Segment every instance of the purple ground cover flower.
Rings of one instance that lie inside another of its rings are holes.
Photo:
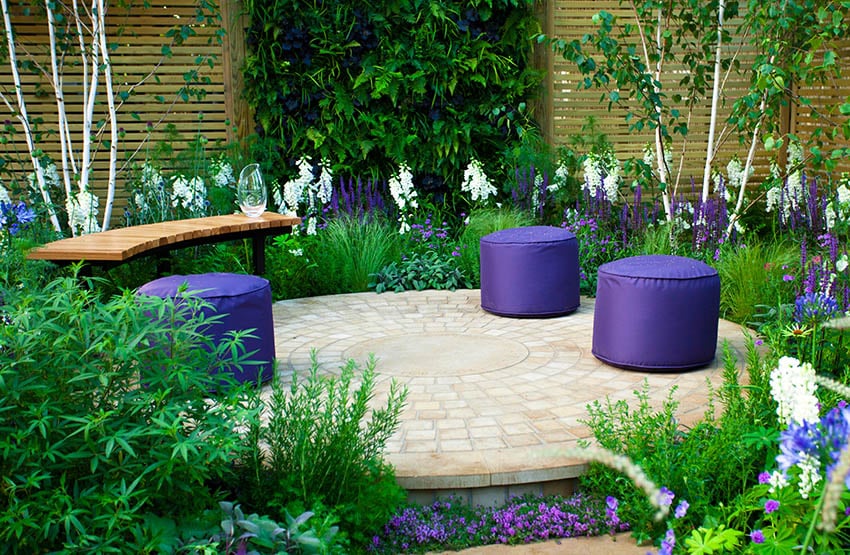
[[[765,513],[769,514],[775,512],[780,507],[780,502],[776,500],[770,499],[765,502]]]
[[[588,498],[579,494],[569,499],[546,497],[517,497],[501,508],[468,507],[457,497],[439,501],[427,506],[409,507],[394,516],[385,526],[381,534],[373,538],[369,551],[377,553],[401,553],[411,549],[421,550],[425,548],[442,549],[499,543],[506,544],[521,544],[561,537],[590,536],[629,530],[628,524],[621,522],[616,513],[618,501],[610,496],[605,501]]]

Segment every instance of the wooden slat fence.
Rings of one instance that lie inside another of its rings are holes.
[[[115,2],[110,3],[107,19],[109,40],[119,44],[111,54],[116,95],[129,90],[140,81],[147,78],[120,107],[118,118],[121,135],[119,142],[119,160],[127,160],[139,151],[135,158],[140,164],[149,156],[156,142],[168,139],[167,125],[172,124],[179,138],[174,142],[175,154],[185,148],[185,142],[202,137],[207,141],[207,154],[211,155],[229,139],[234,139],[231,126],[234,103],[226,97],[233,92],[225,86],[224,69],[232,65],[229,51],[216,41],[210,42],[220,27],[199,22],[195,18],[195,3],[191,0],[153,0],[145,7],[137,2],[129,13]],[[42,119],[40,148],[54,160],[60,160],[59,143],[55,135],[57,124],[56,102],[46,77],[21,71],[22,85],[29,115]],[[34,54],[37,61],[49,69],[47,26],[41,15],[27,12],[22,4],[11,6],[11,21],[19,42],[18,55],[23,60],[25,51]],[[82,144],[82,101],[81,70],[73,65],[78,60],[69,56],[64,65],[66,110],[76,145]],[[20,179],[32,171],[22,128],[5,106],[0,106],[6,113],[2,119],[15,131],[6,135],[4,158],[18,158],[21,163],[11,165],[1,180]],[[108,165],[108,149],[102,147],[97,151],[93,166],[92,184],[95,193],[103,199]],[[162,47],[171,41],[165,34],[176,25],[189,22],[196,34],[179,46],[171,46],[171,57],[163,57]],[[197,69],[199,79],[189,85],[207,91],[202,98],[179,99],[175,94],[186,84],[184,74]],[[7,98],[14,99],[14,87],[8,61],[0,65],[0,89]],[[119,222],[126,203],[124,180],[128,175],[125,170],[119,177],[113,223]],[[95,120],[107,118],[105,91],[102,79]],[[167,170],[172,160],[158,158],[155,163]],[[205,56],[216,56],[213,68],[205,64]],[[108,139],[108,130],[104,128],[103,138]],[[211,81],[206,84],[201,82],[205,77]]]
[[[109,12],[110,38],[122,24],[126,27],[112,58],[118,91],[126,90],[161,62],[155,75],[138,88],[121,109],[119,119],[123,134],[120,144],[121,158],[127,158],[142,145],[138,160],[143,161],[151,145],[166,138],[165,124],[172,124],[185,141],[203,135],[212,153],[217,142],[240,140],[254,131],[250,111],[241,96],[241,61],[244,54],[244,29],[246,21],[238,1],[221,3],[222,27],[227,31],[223,45],[207,43],[219,27],[192,24],[197,35],[173,50],[170,58],[162,59],[161,48],[167,41],[164,34],[180,21],[194,21],[195,9],[193,0],[152,0],[147,8],[138,3],[128,15],[114,0]],[[578,73],[570,63],[544,49],[537,49],[534,62],[550,72],[538,105],[539,119],[546,139],[555,146],[568,144],[571,137],[579,133],[589,114],[596,119],[596,130],[605,133],[621,159],[638,154],[652,138],[649,132],[629,132],[621,106],[609,112],[598,90],[578,90]],[[614,1],[572,0],[544,0],[536,5],[544,32],[557,38],[574,39],[593,29],[591,17],[603,8],[626,20],[632,16]],[[56,128],[56,109],[51,89],[42,87],[44,94],[38,94],[40,78],[23,72],[23,85],[30,115],[43,119],[41,149],[58,160],[58,143],[52,134]],[[708,105],[701,105],[693,111],[682,174],[684,187],[691,177],[701,180],[708,126]],[[39,16],[25,14],[22,3],[12,6],[12,21],[19,40],[30,53],[45,52],[47,29]],[[24,164],[9,167],[0,179],[9,180],[9,169],[19,177],[30,172],[24,139],[16,121],[8,111],[0,120],[6,123],[4,154],[15,153]],[[203,99],[178,100],[171,106],[176,91],[184,84],[183,74],[197,66],[199,56],[213,54],[218,58],[213,68],[202,65],[198,72],[212,81],[202,86],[207,92]],[[850,77],[818,88],[815,109],[823,113],[824,106],[844,100],[850,90]],[[809,110],[793,108],[786,113],[786,129],[806,137],[818,123]],[[725,89],[727,108],[747,87],[747,75],[730,74]],[[732,156],[744,157],[747,149],[732,138],[725,143],[714,165],[723,169]],[[103,147],[97,153],[93,183],[96,194],[102,196],[108,152]],[[67,87],[67,110],[72,121],[81,121],[82,105],[78,98],[80,88]],[[14,98],[10,69],[5,63],[0,68],[0,89],[7,98]],[[120,175],[114,214],[119,222],[127,198]],[[758,160],[758,173],[765,174],[768,160],[762,155]],[[744,49],[740,56],[743,66],[752,55]],[[674,84],[664,83],[668,97],[676,90]],[[677,163],[682,142],[679,137],[674,148]],[[75,79],[72,67],[66,67],[66,80]],[[105,101],[101,96],[98,111],[103,117]],[[158,164],[167,168],[171,160],[159,160]],[[79,139],[80,124],[71,126]],[[42,54],[39,60],[44,64],[48,59]],[[850,170],[850,164],[843,164],[843,171]],[[850,46],[841,52],[850,56]],[[157,95],[166,98],[166,102],[157,101]]]

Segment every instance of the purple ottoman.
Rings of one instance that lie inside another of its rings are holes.
[[[657,371],[670,371],[696,368],[708,364],[714,359],[717,344],[720,292],[720,278],[715,269],[699,261],[684,257],[663,255],[644,255],[619,260],[599,266],[593,329],[592,352],[597,358],[611,365],[627,369]]]
[[[176,296],[179,287],[185,283],[189,286],[187,291],[209,303],[214,309],[205,315],[224,314],[223,318],[211,325],[208,331],[210,338],[216,343],[229,331],[253,329],[254,338],[244,338],[243,343],[246,354],[255,351],[250,360],[261,362],[257,365],[244,365],[241,370],[232,368],[235,380],[240,383],[249,382],[259,384],[272,378],[275,353],[271,292],[269,282],[265,279],[257,276],[226,273],[207,273],[190,275],[173,275],[157,279],[140,287],[137,293],[162,298],[170,298]]]
[[[545,226],[533,226],[501,230],[482,237],[480,243],[481,308],[499,316],[518,317],[548,317],[564,315],[576,310],[580,306],[579,281],[578,242],[574,234],[561,228]]]

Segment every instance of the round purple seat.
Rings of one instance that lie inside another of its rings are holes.
[[[580,306],[579,283],[578,242],[574,234],[564,229],[546,226],[533,226],[501,230],[482,237],[480,244],[481,308],[499,316],[520,317],[548,317],[564,315],[576,310]]]
[[[249,358],[262,364],[245,364],[241,369],[231,368],[235,380],[240,383],[250,382],[259,384],[272,378],[275,352],[271,289],[268,280],[257,276],[227,273],[208,273],[188,275],[173,275],[157,279],[139,287],[138,294],[166,298],[175,297],[182,284],[187,283],[187,292],[202,299],[213,306],[206,316],[224,315],[221,319],[210,325],[207,333],[216,344],[230,331],[252,329],[251,337],[244,338],[243,343],[246,353],[257,351]]]
[[[720,293],[720,277],[715,269],[699,261],[684,257],[664,255],[644,255],[619,260],[599,266],[593,329],[592,353],[600,360],[617,367],[639,370],[670,371],[696,368],[708,364],[714,359],[717,345]]]

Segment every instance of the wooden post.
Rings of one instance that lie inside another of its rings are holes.
[[[246,55],[246,41],[245,30],[247,26],[247,17],[243,9],[242,0],[222,0],[220,4],[222,23],[225,33],[223,40],[223,68],[225,107],[226,113],[230,123],[227,130],[227,138],[229,143],[240,143],[253,132],[253,114],[244,96],[244,81],[242,75],[242,69]]]
[[[550,47],[544,44],[536,44],[533,51],[532,62],[534,67],[545,72],[544,78],[539,91],[539,97],[535,99],[533,112],[541,130],[541,134],[547,145],[554,146],[554,75],[554,66],[553,53]],[[555,32],[554,17],[554,8],[555,0],[543,0],[535,3],[535,15],[539,21],[541,30],[547,37],[552,38]]]

